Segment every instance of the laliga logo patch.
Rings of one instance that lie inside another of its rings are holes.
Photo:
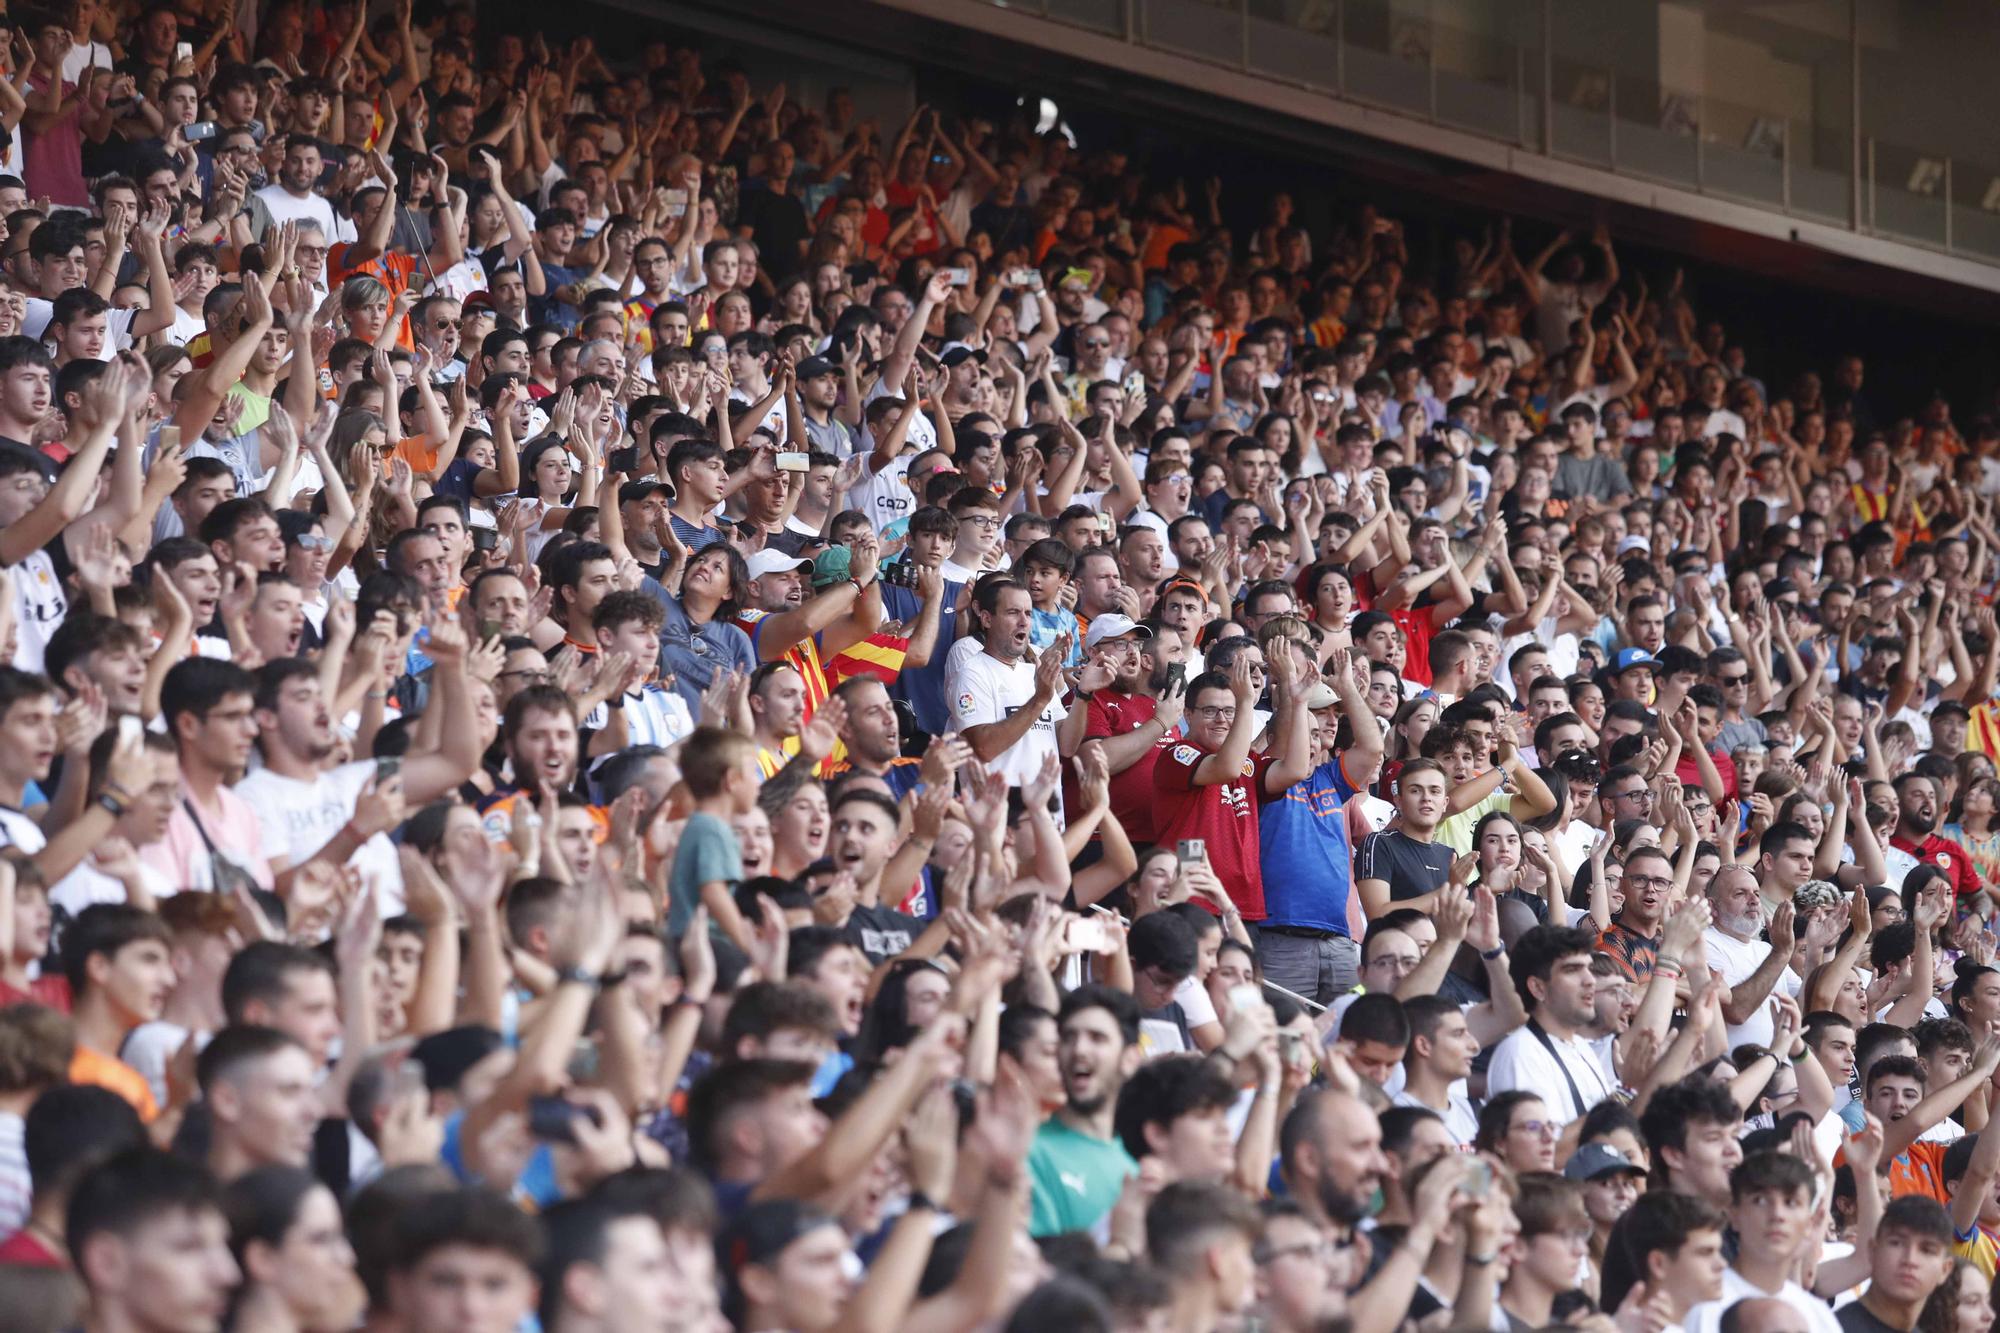
[[[1175,762],[1183,764],[1193,764],[1198,762],[1202,752],[1195,747],[1187,745],[1181,745],[1174,748],[1173,757]]]

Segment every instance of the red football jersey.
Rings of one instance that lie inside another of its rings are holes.
[[[1251,755],[1240,774],[1223,783],[1199,787],[1194,782],[1195,773],[1208,752],[1184,739],[1160,751],[1154,769],[1156,843],[1168,847],[1191,837],[1205,840],[1209,862],[1245,921],[1261,921],[1267,914],[1264,902],[1258,815],[1263,774],[1270,764],[1269,756]]]

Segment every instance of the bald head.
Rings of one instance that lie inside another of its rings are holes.
[[[1811,1326],[1802,1312],[1779,1298],[1759,1297],[1741,1300],[1724,1312],[1720,1322],[1720,1333],[1811,1333]]]

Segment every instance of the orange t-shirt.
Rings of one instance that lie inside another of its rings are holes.
[[[420,434],[400,438],[393,452],[393,456],[406,462],[414,473],[420,476],[429,475],[436,467],[439,448],[431,443],[428,436]]]
[[[79,1045],[75,1049],[69,1071],[71,1083],[101,1086],[113,1091],[133,1105],[143,1122],[150,1124],[161,1114],[147,1079],[122,1061]]]
[[[1891,1162],[1889,1169],[1890,1197],[1896,1198],[1908,1195],[1919,1195],[1932,1198],[1941,1204],[1949,1206],[1950,1196],[1944,1182],[1944,1159],[1949,1145],[1935,1142],[1918,1142],[1912,1144],[1905,1154]]]

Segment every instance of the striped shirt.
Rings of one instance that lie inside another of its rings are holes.
[[[809,634],[784,652],[782,659],[799,673],[804,683],[806,700],[803,720],[809,721],[830,693],[829,680],[820,660],[818,646]],[[734,621],[750,638],[757,660],[780,660],[763,658],[759,637],[772,613],[763,610],[747,609],[738,613]]]

